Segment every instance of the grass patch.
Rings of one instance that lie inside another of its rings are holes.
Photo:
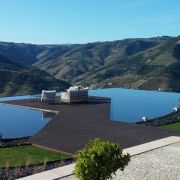
[[[22,146],[6,148],[0,148],[0,167],[5,167],[8,162],[9,167],[12,167],[26,165],[27,161],[29,165],[33,164],[37,164],[42,163],[46,160],[47,161],[52,161],[64,159],[71,157],[70,155],[65,154],[44,149],[30,145],[26,145],[28,146]]]
[[[166,125],[161,125],[160,127],[168,129],[180,131],[180,122],[175,122],[177,123],[174,123]]]

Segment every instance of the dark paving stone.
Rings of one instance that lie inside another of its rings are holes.
[[[119,143],[121,144],[122,148],[126,148],[130,147],[155,140],[166,137],[175,135],[176,136],[180,136],[180,132],[172,131],[164,129],[152,127],[148,127],[144,125],[139,125],[126,123],[122,122],[112,121],[109,118],[110,107],[110,103],[100,102],[96,99],[97,100],[87,104],[74,104],[70,105],[56,104],[52,105],[34,102],[30,102],[27,100],[13,101],[7,103],[26,106],[46,109],[59,111],[59,113],[41,130],[33,137],[30,140],[32,143],[62,151],[70,153],[75,153],[83,147],[90,139],[97,138],[101,138],[105,140],[108,140]]]

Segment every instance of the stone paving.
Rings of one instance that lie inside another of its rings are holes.
[[[113,180],[180,180],[180,142],[174,144],[157,149],[131,157],[131,161],[127,167],[125,168],[124,172],[118,171],[117,170],[117,175],[113,177]],[[77,179],[73,176],[70,176],[65,178],[61,178],[61,180],[73,180]]]

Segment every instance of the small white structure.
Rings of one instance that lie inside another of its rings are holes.
[[[177,106],[176,108],[175,106],[173,109],[174,112],[177,112],[178,110]]]
[[[109,82],[108,85],[111,86],[112,86],[112,82]]]
[[[142,118],[142,119],[144,122],[147,121],[147,117],[145,116],[143,117]]]
[[[81,87],[77,86],[72,86],[71,88],[70,86],[68,90],[67,88],[67,92],[74,91],[81,89]]]
[[[42,90],[41,99],[41,101],[52,103],[55,103],[56,101],[56,90],[50,90],[52,91],[46,90]]]
[[[60,101],[65,103],[78,102],[84,102],[88,100],[88,89],[84,89],[80,87],[76,86],[72,87],[71,87],[66,91],[68,92],[63,92],[61,93],[61,97]]]

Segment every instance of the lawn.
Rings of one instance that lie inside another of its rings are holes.
[[[8,166],[6,165],[8,162],[9,167],[12,167],[22,165],[26,165],[28,162],[28,165],[33,164],[43,163],[46,159],[46,161],[50,161],[59,160],[71,157],[70,155],[64,154],[57,152],[52,151],[44,149],[30,145],[26,145],[28,146],[22,146],[6,148],[0,148],[0,167]]]
[[[180,122],[175,122],[177,123],[167,124],[169,125],[165,125],[159,126],[167,129],[168,129],[180,131]]]

